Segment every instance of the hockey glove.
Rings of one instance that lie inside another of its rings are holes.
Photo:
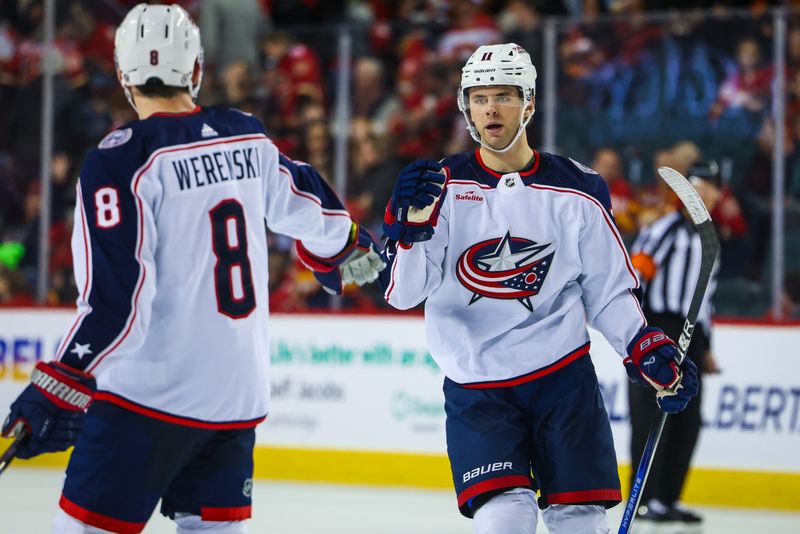
[[[387,266],[379,254],[380,248],[368,232],[353,222],[351,233],[348,243],[344,250],[332,258],[321,258],[312,254],[298,241],[296,245],[299,257],[303,264],[310,269],[325,291],[331,294],[342,294],[344,285],[353,284],[360,286],[375,281],[382,270]]]
[[[408,243],[424,241],[431,239],[444,196],[446,177],[440,163],[432,160],[419,160],[402,169],[396,183],[384,216],[384,231],[389,238],[399,242]]]
[[[96,388],[95,379],[90,375],[58,362],[38,362],[31,374],[31,382],[11,405],[9,414],[2,428],[2,437],[11,437],[17,430],[21,424],[28,436],[17,451],[16,456],[23,459],[33,457],[42,453],[63,451],[74,444],[83,426],[85,412],[91,401]]]
[[[690,399],[698,394],[699,386],[696,365],[688,358],[678,365],[678,353],[676,345],[662,330],[654,327],[644,327],[628,345],[628,356],[623,360],[628,376],[634,383],[652,386],[656,391],[657,401],[661,410],[668,413],[676,413],[684,410]]]

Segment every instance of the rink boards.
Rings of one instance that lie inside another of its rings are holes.
[[[268,421],[259,427],[255,475],[261,478],[451,488],[450,472],[445,453],[442,375],[426,350],[423,320],[419,317],[401,316],[313,315],[284,315],[271,317],[272,407]],[[684,500],[696,503],[800,510],[800,326],[719,325],[714,329],[714,351],[724,374],[706,377],[703,405],[704,426]],[[50,358],[73,313],[66,310],[0,309],[0,410],[4,411],[25,383],[35,361]],[[591,353],[603,390],[616,442],[623,480],[627,480],[628,460],[627,380],[619,358],[600,335],[593,332]],[[30,462],[36,465],[64,466],[66,455],[46,455]]]

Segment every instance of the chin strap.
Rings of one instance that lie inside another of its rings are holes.
[[[468,124],[467,128],[470,132],[471,136],[482,146],[496,153],[505,153],[511,149],[520,137],[532,118],[535,112],[535,109],[530,115],[527,120],[523,119],[526,107],[524,105],[521,109],[520,118],[520,125],[516,134],[509,144],[500,150],[489,146],[482,140],[475,127],[471,125],[471,123],[466,111],[463,112]]]

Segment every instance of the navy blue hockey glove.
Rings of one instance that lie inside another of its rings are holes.
[[[336,256],[329,258],[321,258],[314,255],[306,249],[299,240],[296,244],[298,255],[303,264],[312,271],[315,277],[327,292],[331,294],[342,294],[344,286],[351,284],[355,284],[359,286],[375,281],[386,265],[380,254],[381,249],[369,233],[353,221],[347,246]]]
[[[407,244],[431,239],[445,193],[446,176],[442,171],[442,164],[432,160],[419,160],[403,168],[398,178],[384,216],[384,232],[390,239]]]
[[[57,362],[38,362],[31,374],[31,382],[11,405],[9,414],[2,428],[2,436],[11,438],[22,425],[28,436],[17,451],[16,456],[23,459],[33,457],[42,453],[62,451],[73,445],[82,429],[86,410],[90,404],[96,388],[95,380],[91,375]]]
[[[677,346],[661,329],[649,326],[642,329],[627,346],[628,356],[623,361],[628,375],[632,382],[642,385],[649,385],[656,389],[657,401],[661,410],[668,413],[675,413],[683,411],[690,400],[698,393],[699,387],[696,365],[687,357],[679,366]]]

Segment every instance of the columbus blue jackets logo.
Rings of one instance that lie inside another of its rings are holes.
[[[474,244],[462,253],[457,264],[457,277],[463,286],[473,293],[469,305],[484,297],[507,300],[516,299],[531,312],[533,308],[530,298],[538,294],[541,289],[550,267],[555,253],[551,243],[541,244],[521,237],[512,237],[508,231],[504,237],[491,239]]]

